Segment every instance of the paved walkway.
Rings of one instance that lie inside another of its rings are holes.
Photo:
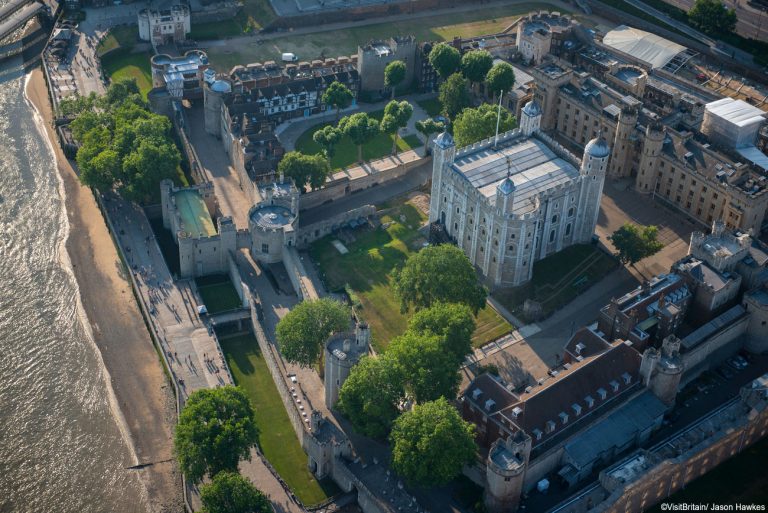
[[[170,371],[180,390],[182,404],[194,390],[232,384],[232,379],[219,348],[214,332],[201,320],[197,313],[198,300],[191,283],[185,280],[174,282],[162,255],[143,211],[134,204],[113,197],[105,202],[118,244],[139,287],[140,300],[150,312],[150,321],[158,334],[160,344],[170,365]],[[254,450],[251,461],[242,463],[243,473],[252,478],[261,490],[270,497],[277,512],[301,512]]]

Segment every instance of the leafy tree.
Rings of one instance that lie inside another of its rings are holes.
[[[259,433],[253,408],[247,396],[239,387],[226,386],[218,388],[197,390],[188,397],[186,404],[180,415],[174,438],[174,449],[181,470],[193,484],[199,483],[205,475],[213,476],[222,471],[237,471],[239,462],[243,459],[250,460],[250,450],[257,445]]]
[[[432,134],[438,133],[444,131],[444,124],[431,118],[427,118],[416,122],[415,125],[416,130],[420,132],[425,137],[424,156],[428,155],[427,154]]]
[[[460,364],[456,359],[454,354],[444,348],[443,337],[430,333],[418,333],[407,331],[404,334],[392,340],[387,349],[386,354],[394,360],[400,368],[408,391],[418,403],[435,400],[441,397],[452,399],[456,397],[461,377],[458,372]]]
[[[137,148],[123,159],[122,174],[123,195],[127,198],[134,201],[141,201],[154,195],[161,180],[174,178],[181,160],[180,154],[174,143],[158,143],[150,139],[141,141]]]
[[[436,486],[448,483],[461,472],[463,465],[471,463],[474,459],[477,449],[474,439],[474,429],[472,425],[461,418],[457,410],[444,397],[435,401],[417,405],[410,411],[405,413],[395,421],[390,437],[392,448],[392,468],[409,483],[421,486]]]
[[[400,367],[385,353],[382,357],[365,356],[354,366],[339,392],[338,409],[347,416],[356,431],[367,436],[379,439],[384,438],[389,432],[394,421],[400,413],[399,405],[403,400],[405,395]]]
[[[495,96],[503,92],[510,92],[515,82],[514,70],[512,66],[504,61],[493,66],[488,73],[485,78],[489,91]]]
[[[96,104],[98,98],[95,92],[91,92],[88,96],[77,95],[64,98],[59,102],[59,110],[62,116],[76,116],[84,112],[92,110]]]
[[[393,135],[393,143],[392,154],[397,155],[397,142],[399,133],[399,129],[406,127],[409,120],[413,113],[413,108],[411,104],[405,100],[401,101],[392,100],[386,106],[384,110],[384,115],[380,124],[381,131]]]
[[[461,54],[457,49],[447,43],[442,42],[435,45],[430,52],[429,57],[429,62],[441,78],[446,79],[458,70],[461,62]]]
[[[499,113],[499,105],[483,104],[476,108],[465,108],[456,118],[454,122],[453,134],[455,142],[458,147],[466,146],[495,135],[497,120]],[[499,134],[513,129],[516,125],[516,119],[507,108],[501,107],[501,116],[499,122]]]
[[[493,57],[487,50],[473,50],[464,54],[461,59],[461,70],[463,75],[472,83],[478,83],[483,81],[493,65]]]
[[[342,132],[349,137],[358,148],[358,162],[363,163],[362,150],[362,146],[374,138],[379,132],[379,124],[376,119],[369,117],[365,112],[361,112],[342,118],[338,125]]]
[[[688,15],[692,24],[707,34],[718,36],[726,35],[731,33],[735,30],[737,19],[736,10],[730,9],[720,0],[696,0]]]
[[[393,289],[400,301],[402,311],[406,311],[411,305],[417,310],[429,307],[438,302],[450,302],[466,304],[475,314],[484,307],[487,294],[487,289],[479,283],[474,268],[462,250],[452,245],[445,244],[427,247],[409,257],[403,267],[393,272]]]
[[[103,100],[110,105],[114,105],[119,104],[133,95],[140,95],[140,91],[135,78],[128,78],[113,82],[107,90]]]
[[[637,262],[660,251],[664,245],[657,240],[658,230],[656,226],[640,226],[630,223],[626,223],[609,237],[609,239],[617,250],[619,260],[624,264],[628,264],[633,265]]]
[[[324,92],[321,99],[324,104],[332,106],[336,109],[336,120],[339,116],[340,110],[349,106],[352,102],[354,98],[353,94],[347,86],[339,82],[334,81],[328,87]]]
[[[247,479],[236,472],[218,472],[211,481],[200,488],[200,497],[202,504],[202,513],[273,513],[273,509],[268,498]]]
[[[384,80],[385,86],[391,89],[391,98],[394,99],[395,95],[396,87],[402,83],[406,76],[407,72],[405,63],[399,59],[391,62],[385,67],[384,74]]]
[[[278,171],[293,179],[297,187],[303,189],[308,183],[312,189],[321,188],[330,172],[330,165],[326,157],[320,154],[312,155],[303,154],[297,151],[293,151],[285,154],[278,165]]]
[[[418,311],[410,318],[407,331],[422,335],[434,334],[440,336],[444,352],[451,354],[457,363],[461,364],[466,356],[472,352],[472,345],[471,338],[476,326],[471,310],[467,305],[454,303],[436,303],[429,307]]]
[[[470,104],[470,99],[467,87],[467,81],[460,73],[455,73],[449,76],[447,80],[440,85],[439,90],[439,100],[447,117],[453,119],[466,107]]]
[[[276,329],[277,341],[283,355],[288,361],[304,366],[311,366],[319,361],[327,338],[334,333],[342,331],[348,328],[350,324],[350,313],[347,307],[340,302],[327,298],[322,298],[315,300],[303,301],[278,322]]]
[[[343,134],[339,128],[329,125],[313,133],[313,138],[314,142],[323,147],[327,158],[330,161],[335,154],[335,146],[340,142],[343,137]]]
[[[115,151],[110,149],[105,149],[89,160],[87,164],[81,167],[81,180],[86,181],[92,186],[100,190],[108,190],[112,188],[115,182],[122,172],[122,166],[119,154]]]

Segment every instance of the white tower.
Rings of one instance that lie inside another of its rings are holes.
[[[442,179],[445,168],[453,163],[455,156],[455,144],[451,135],[446,130],[434,140],[433,165],[429,221],[431,223],[438,221],[445,225],[446,211],[440,209],[442,194]]]
[[[527,137],[538,131],[540,129],[542,114],[542,109],[538,102],[535,99],[528,102],[523,108],[521,112],[519,128],[522,134]]]
[[[590,241],[595,229],[599,213],[599,209],[610,153],[610,148],[600,132],[597,137],[586,145],[580,169],[580,173],[582,177],[581,210],[583,214],[580,220],[579,240],[583,242]]]

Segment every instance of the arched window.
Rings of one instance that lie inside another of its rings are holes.
[[[571,225],[569,222],[566,227],[565,234],[566,236],[570,235],[571,231]]]
[[[574,216],[575,212],[575,209],[572,207],[568,210],[568,214],[567,214],[569,218]]]
[[[549,242],[554,242],[555,236],[555,230],[551,230],[549,237]]]
[[[557,215],[553,215],[551,219],[551,223],[553,224],[557,223],[558,219],[558,217]]]

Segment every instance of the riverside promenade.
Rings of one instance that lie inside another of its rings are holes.
[[[121,253],[138,291],[139,300],[154,332],[179,394],[180,409],[189,395],[196,390],[234,384],[222,354],[214,331],[197,314],[197,300],[191,283],[186,280],[174,281],[166,264],[143,209],[112,194],[103,201],[106,217]],[[304,510],[285,489],[263,461],[261,455],[254,449],[251,454],[251,461],[241,462],[241,471],[253,481],[271,500],[276,513],[302,513]],[[198,509],[200,504],[196,489],[190,486],[191,492],[188,496],[193,509]]]

